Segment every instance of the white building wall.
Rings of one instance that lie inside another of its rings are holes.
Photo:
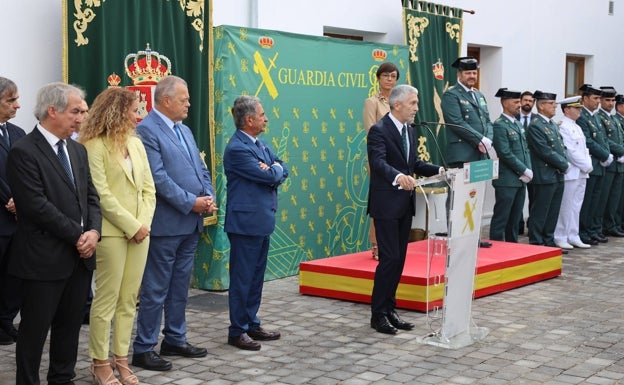
[[[518,90],[537,89],[563,94],[565,81],[565,55],[570,54],[586,56],[585,80],[597,86],[610,85],[624,92],[624,72],[615,70],[624,57],[624,51],[614,44],[624,22],[624,0],[614,0],[614,16],[608,16],[609,0],[440,0],[441,3],[466,9],[474,9],[476,14],[464,14],[463,53],[469,44],[482,47],[481,88],[489,99],[492,115],[500,113],[499,103],[492,96],[499,87],[503,86]],[[324,31],[349,34],[361,34],[368,40],[401,45],[404,41],[400,0],[320,0],[307,2],[287,0],[213,0],[213,25],[229,24],[322,36]],[[34,125],[33,108],[37,89],[44,83],[62,80],[62,0],[0,0],[0,34],[3,38],[3,54],[0,60],[0,75],[13,79],[19,85],[22,108],[14,122],[28,130]]]
[[[624,58],[624,51],[615,45],[624,22],[624,0],[614,0],[614,16],[608,15],[609,0],[439,0],[440,3],[465,9],[475,9],[475,14],[464,13],[462,50],[465,54],[468,45],[481,47],[481,88],[488,100],[492,119],[496,119],[501,110],[499,101],[493,96],[499,87],[521,90],[543,90],[563,96],[565,81],[565,59],[567,54],[586,56],[585,81],[595,86],[610,85],[624,93],[624,72],[616,70]],[[366,40],[394,44],[403,44],[402,2],[398,0],[327,0],[305,1],[279,0],[213,0],[213,25],[230,25],[277,30],[310,35],[321,35],[325,32],[360,35]],[[62,80],[62,0],[0,0],[0,34],[3,38],[3,54],[0,59],[0,75],[10,78],[18,84],[22,109],[13,122],[30,131],[36,122],[32,113],[37,90],[44,83]],[[484,208],[486,218],[491,214],[491,203]],[[438,223],[441,231],[446,225]]]

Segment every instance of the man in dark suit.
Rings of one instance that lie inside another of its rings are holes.
[[[95,263],[93,256],[100,235],[101,217],[98,195],[92,183],[85,147],[69,139],[75,127],[81,123],[80,105],[84,95],[80,89],[63,83],[50,83],[39,90],[34,114],[39,122],[32,132],[13,145],[8,157],[7,173],[18,217],[18,225],[10,250],[9,272],[23,280],[21,315],[16,351],[16,385],[39,384],[39,369],[43,347],[50,330],[50,364],[47,376],[48,384],[72,384],[84,307]]]
[[[494,132],[493,145],[499,158],[499,171],[498,178],[492,181],[495,192],[495,202],[490,227],[490,239],[511,242],[518,242],[518,226],[521,218],[525,198],[526,184],[530,182],[533,176],[529,151],[527,145],[524,128],[515,117],[520,109],[520,92],[501,88],[495,96],[500,97],[503,110],[502,114],[494,123]]]
[[[556,94],[539,91],[534,91],[538,113],[529,125],[526,134],[527,141],[531,157],[531,163],[533,167],[533,177],[532,181],[534,198],[529,209],[530,217],[528,229],[529,244],[557,247],[554,241],[554,233],[560,209],[564,186],[564,175],[570,167],[567,159],[565,147],[557,125],[552,119],[556,113]]]
[[[445,91],[442,98],[441,106],[445,123],[447,123],[446,158],[449,168],[462,168],[464,163],[488,159],[492,150],[493,128],[490,118],[486,100],[484,95],[474,87],[478,79],[479,65],[478,61],[472,57],[459,57],[451,65],[457,69],[457,83]],[[478,244],[482,247],[492,247],[490,242],[483,241]],[[450,205],[450,194],[447,200],[447,212]]]
[[[163,310],[165,315],[164,338],[161,344],[160,355],[168,356],[203,357],[207,355],[207,349],[194,346],[187,342],[185,312],[194,258],[200,234],[203,230],[203,214],[212,212],[217,209],[213,199],[214,192],[209,173],[204,164],[190,129],[181,123],[187,117],[190,104],[187,83],[179,77],[171,75],[161,79],[154,91],[155,106],[137,127],[137,132],[145,146],[156,189],[156,207],[151,228],[149,249],[140,294],[136,336],[133,345],[133,355],[132,364],[149,370],[166,371],[172,368],[171,362],[163,359],[154,351],[160,332]]]
[[[370,128],[367,138],[367,149],[370,168],[370,180],[368,206],[368,214],[374,219],[379,250],[379,262],[376,269],[371,301],[371,327],[381,333],[396,334],[398,329],[409,330],[413,328],[413,324],[402,320],[395,311],[395,296],[404,266],[412,220],[415,213],[414,196],[415,180],[413,174],[429,176],[444,172],[444,168],[426,163],[418,159],[414,135],[410,126],[418,109],[418,91],[414,87],[407,85],[400,85],[393,88],[389,96],[390,112]]]
[[[8,345],[14,343],[17,339],[17,331],[13,322],[19,310],[21,299],[21,293],[20,280],[8,273],[8,251],[12,237],[17,227],[15,206],[13,200],[6,173],[7,158],[11,146],[19,139],[25,135],[23,129],[7,121],[15,117],[20,105],[18,101],[19,95],[17,87],[14,82],[4,77],[0,77],[0,206],[0,254],[0,345]]]
[[[288,170],[284,164],[258,136],[265,131],[268,120],[258,97],[242,96],[236,99],[232,108],[233,119],[237,129],[226,146],[223,162],[225,174],[227,178],[227,203],[224,230],[227,234],[230,242],[230,270],[229,305],[230,323],[228,335],[228,344],[247,350],[258,350],[262,347],[258,341],[276,340],[280,338],[280,332],[267,330],[261,327],[261,322],[257,315],[261,302],[263,284],[271,235],[275,227],[275,215],[277,208],[277,188],[288,178]]]

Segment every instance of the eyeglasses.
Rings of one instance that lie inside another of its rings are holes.
[[[391,79],[396,79],[398,78],[397,74],[393,73],[383,73],[379,76],[382,78]]]

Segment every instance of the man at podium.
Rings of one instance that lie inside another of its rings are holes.
[[[367,138],[367,149],[370,168],[370,178],[368,208],[368,213],[375,222],[375,230],[379,254],[379,262],[376,269],[371,304],[371,327],[380,333],[396,334],[398,329],[411,330],[415,325],[401,319],[395,311],[395,295],[404,266],[412,220],[415,213],[414,190],[416,183],[413,175],[431,176],[445,172],[443,167],[426,163],[418,159],[414,135],[410,125],[418,110],[418,90],[410,85],[400,85],[393,88],[389,96],[390,112],[370,128]]]

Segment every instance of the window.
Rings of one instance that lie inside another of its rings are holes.
[[[565,88],[565,96],[567,97],[571,96],[578,95],[578,89],[584,82],[585,58],[581,56],[577,56],[567,55],[566,58]]]
[[[474,46],[468,46],[467,49],[467,56],[470,56],[475,58],[480,64],[481,62],[481,52],[480,47]],[[479,75],[477,78],[477,82],[474,86],[474,88],[480,89],[480,81],[481,79]]]

